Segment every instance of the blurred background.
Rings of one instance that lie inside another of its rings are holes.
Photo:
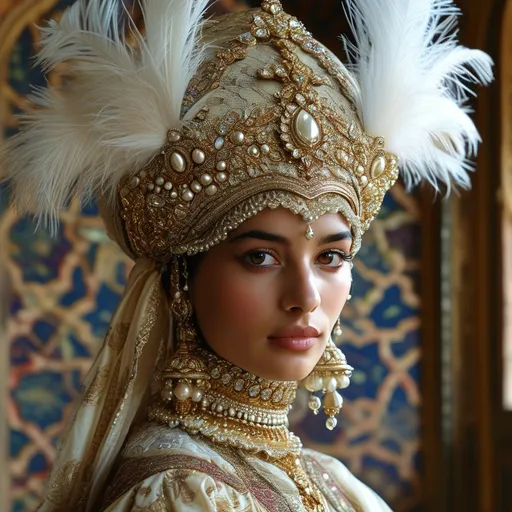
[[[471,190],[442,201],[425,189],[407,195],[399,182],[387,196],[379,218],[374,222],[355,263],[354,297],[344,312],[341,345],[356,373],[347,391],[340,429],[328,432],[321,417],[310,416],[300,404],[293,411],[293,426],[306,445],[340,458],[360,478],[380,493],[395,512],[512,511],[512,0],[456,0],[463,13],[460,38],[465,45],[483,49],[495,58],[497,79],[491,89],[479,91],[479,99],[472,104],[483,141]],[[100,345],[132,265],[106,237],[94,203],[81,209],[75,204],[64,215],[56,238],[8,208],[8,192],[0,186],[0,468],[0,512],[34,511],[43,495],[45,480],[55,455],[55,444],[68,419],[73,402],[80,397],[82,381]],[[27,98],[30,84],[59,83],[59,70],[46,77],[32,62],[40,41],[36,27],[51,17],[58,17],[71,0],[0,0],[0,137],[6,138],[17,131],[16,113],[32,108]],[[347,32],[340,0],[282,1],[286,11],[299,17],[319,40],[340,56],[343,49],[337,35]],[[250,1],[220,0],[212,6],[212,13],[250,8]]]

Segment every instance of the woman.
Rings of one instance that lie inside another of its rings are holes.
[[[479,135],[463,107],[468,91],[463,79],[478,83],[492,80],[492,64],[487,54],[458,47],[454,32],[457,10],[449,0],[405,1],[349,0],[346,6],[357,44],[349,47],[351,72],[275,0],[264,0],[260,9],[200,22],[207,1],[149,0],[142,2],[146,33],[140,34],[115,0],[79,2],[45,30],[40,60],[49,70],[65,60],[70,74],[63,91],[37,91],[35,99],[42,108],[25,117],[25,129],[7,145],[5,156],[16,203],[54,227],[58,213],[73,196],[98,197],[110,236],[137,262],[86,385],[85,393],[61,446],[41,511],[220,510],[302,511],[390,510],[337,460],[302,448],[300,440],[288,430],[287,415],[299,384],[312,392],[309,407],[326,412],[326,427],[333,430],[343,400],[337,390],[347,387],[352,369],[330,339],[350,290],[352,260],[386,193],[398,177],[399,164],[406,182],[468,186],[467,154],[475,151]]]

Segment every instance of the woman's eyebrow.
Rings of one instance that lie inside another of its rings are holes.
[[[230,243],[236,242],[240,240],[249,238],[252,239],[265,240],[263,241],[275,242],[287,245],[290,245],[290,240],[283,236],[268,232],[260,230],[252,230],[241,234],[231,239]]]
[[[340,241],[348,240],[352,240],[351,232],[349,230],[337,233],[325,236],[320,240],[319,244],[322,245]]]

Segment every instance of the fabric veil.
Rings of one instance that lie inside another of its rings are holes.
[[[130,427],[137,414],[146,405],[155,368],[168,345],[170,322],[167,298],[161,283],[161,272],[154,262],[146,259],[139,259],[131,271],[125,291],[113,317],[106,337],[86,380],[84,395],[76,410],[70,426],[61,442],[50,480],[46,497],[39,510],[43,512],[56,512],[73,510],[92,511],[103,489]]]

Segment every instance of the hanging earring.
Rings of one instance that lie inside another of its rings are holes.
[[[351,284],[348,296],[347,297],[347,301],[350,301],[352,298],[353,282],[352,280],[351,283]],[[339,318],[338,321],[339,323]]]
[[[207,366],[197,354],[197,350],[199,346],[199,338],[193,322],[193,311],[188,295],[188,273],[186,263],[181,257],[175,257],[171,265],[171,288],[172,294],[171,310],[176,328],[177,344],[176,351],[168,362],[163,373],[165,383],[161,392],[161,397],[171,406],[178,417],[187,415],[202,400],[204,392],[209,386],[210,377]],[[178,421],[173,421],[173,426],[177,425]]]
[[[314,369],[300,384],[312,393],[308,404],[315,414],[318,414],[320,408],[323,406],[324,411],[327,415],[326,426],[329,430],[333,430],[337,424],[337,420],[334,416],[338,415],[343,404],[343,397],[338,393],[337,389],[345,389],[350,383],[350,379],[353,369],[347,362],[346,358],[342,351],[338,348],[330,338],[326,348],[322,356]],[[340,322],[338,318],[333,334],[338,337],[342,334]],[[322,392],[323,396],[323,405],[321,400],[314,392]]]
[[[338,319],[333,330],[333,334],[336,339],[342,335],[341,321],[339,317]]]

